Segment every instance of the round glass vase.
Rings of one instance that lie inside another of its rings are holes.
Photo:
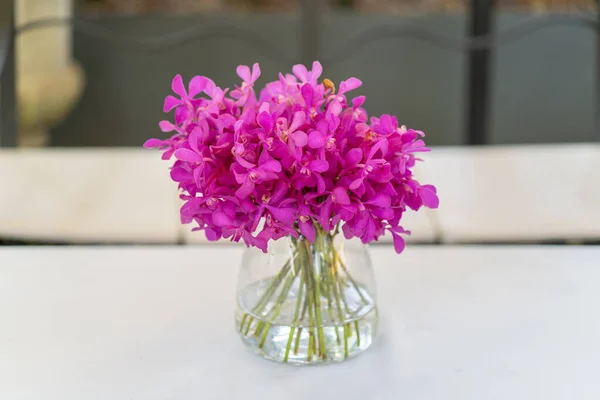
[[[318,364],[343,361],[364,351],[372,344],[378,329],[378,315],[375,297],[376,293],[373,269],[367,246],[356,240],[348,241],[340,235],[332,235],[318,228],[314,244],[303,237],[282,239],[271,244],[267,254],[251,247],[245,251],[239,276],[237,294],[236,327],[244,343],[256,353],[268,359],[283,363],[298,364]]]

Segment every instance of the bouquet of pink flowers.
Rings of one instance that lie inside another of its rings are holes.
[[[161,121],[159,125],[163,132],[175,132],[168,140],[149,139],[144,147],[163,149],[163,159],[175,158],[170,177],[179,184],[185,203],[181,209],[181,223],[196,223],[194,230],[203,230],[210,241],[229,238],[266,251],[268,242],[285,236],[304,237],[313,243],[317,230],[331,232],[340,228],[346,238],[357,237],[364,243],[375,241],[387,230],[393,237],[395,249],[399,253],[404,249],[404,241],[401,235],[410,233],[399,225],[406,208],[417,210],[421,207],[438,208],[435,186],[421,184],[414,179],[411,170],[417,160],[415,153],[429,151],[421,138],[424,133],[399,125],[396,118],[387,114],[369,118],[363,107],[365,96],[347,99],[348,93],[361,86],[361,81],[353,77],[339,83],[337,88],[329,79],[319,81],[322,71],[321,63],[315,61],[310,72],[304,65],[294,65],[292,74],[279,74],[279,80],[267,83],[257,96],[254,85],[260,74],[259,65],[237,67],[237,73],[243,82],[233,90],[218,88],[210,78],[194,76],[186,89],[179,74],[172,80],[172,90],[177,96],[167,96],[164,103],[164,112],[174,111],[174,122]]]
[[[363,107],[365,96],[348,99],[346,94],[362,85],[358,78],[350,78],[336,85],[328,79],[319,80],[323,67],[315,61],[310,72],[304,65],[293,66],[293,72],[265,85],[257,97],[254,85],[260,74],[259,66],[239,66],[236,71],[243,81],[231,91],[217,87],[213,81],[203,76],[193,77],[186,89],[179,74],[173,79],[172,88],[177,96],[166,96],[164,112],[174,111],[174,122],[162,121],[159,125],[163,132],[175,132],[168,140],[149,139],[144,146],[163,149],[163,159],[175,159],[170,175],[182,191],[181,219],[183,223],[195,223],[211,242],[226,237],[266,251],[269,241],[289,237],[290,247],[278,272],[266,279],[244,285],[238,297],[237,328],[246,344],[267,358],[299,364],[343,360],[369,347],[377,330],[377,316],[368,255],[356,251],[349,260],[343,246],[337,239],[340,228],[346,238],[358,238],[364,243],[375,241],[387,230],[393,237],[395,250],[399,253],[405,248],[402,234],[410,233],[399,225],[406,208],[417,210],[423,206],[437,208],[438,202],[435,186],[419,184],[410,172],[417,159],[415,153],[428,151],[422,139],[423,133],[398,125],[396,118],[389,115],[369,119]],[[252,277],[265,275],[248,273]]]

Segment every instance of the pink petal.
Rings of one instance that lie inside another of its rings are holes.
[[[305,132],[301,131],[295,131],[290,134],[290,136],[294,142],[295,145],[299,147],[305,147],[308,142],[308,137]]]
[[[291,208],[280,208],[272,207],[268,206],[269,211],[276,220],[282,223],[287,225],[292,224],[295,220],[296,216],[295,210]]]
[[[436,187],[432,185],[429,185],[425,184],[427,185],[423,185],[420,187],[425,188],[434,192],[435,193],[437,193],[437,191]]]
[[[321,75],[323,70],[322,67],[322,66],[319,61],[314,61],[312,65],[311,78],[311,80],[316,82]]]
[[[366,191],[366,188],[363,180],[355,189],[351,189],[358,197],[362,197]]]
[[[236,70],[237,75],[245,82],[250,83],[251,81],[251,74],[250,69],[248,66],[244,65],[239,65]]]
[[[272,194],[271,202],[274,203],[282,199],[289,189],[289,184],[285,181],[281,180],[279,181],[278,181]]]
[[[299,229],[302,235],[305,237],[312,243],[315,241],[316,235],[316,230],[312,222],[312,220],[304,221],[300,220],[298,224],[299,225]]]
[[[323,228],[328,229],[331,215],[331,211],[333,203],[332,203],[330,199],[327,199],[322,205],[320,212],[319,219],[319,221]]]
[[[176,129],[176,126],[170,122],[165,120],[159,122],[159,128],[160,128],[162,132],[170,132]]]
[[[148,149],[151,149],[164,146],[164,142],[161,140],[154,138],[150,138],[152,139],[148,139],[142,146]]]
[[[340,123],[340,118],[334,115],[330,115],[328,119],[329,123],[329,125],[328,126],[331,131],[335,131],[338,127]]]
[[[363,243],[367,243],[374,239],[375,237],[375,226],[374,222],[372,218],[368,218],[366,230],[362,239]]]
[[[392,231],[390,231],[393,237],[393,242],[396,253],[400,254],[405,248],[405,241],[401,236],[396,233]]]
[[[205,230],[205,233],[207,240],[212,241],[216,241],[220,239],[222,237],[216,233],[213,229],[207,228]]]
[[[392,220],[394,217],[394,210],[391,208],[376,208],[372,210],[372,214],[377,217],[384,220]]]
[[[309,163],[309,169],[314,172],[321,173],[327,171],[329,168],[329,163],[325,160],[314,160]]]
[[[189,84],[189,97],[192,98],[194,97],[200,93],[205,89],[206,83],[206,78],[202,76],[194,76],[191,80]]]
[[[252,69],[251,83],[253,83],[260,77],[261,73],[261,71],[258,63],[254,63]]]
[[[304,112],[303,111],[299,111],[294,114],[292,122],[290,126],[289,127],[289,131],[294,131],[301,127],[305,122],[306,120],[306,116]]]
[[[237,120],[234,125],[234,131],[237,133],[241,133],[242,128],[244,127],[245,121],[241,120]]]
[[[189,180],[190,180],[190,175],[189,171],[188,171],[183,168],[173,168],[170,173],[170,175],[173,181],[178,182],[185,182]]]
[[[246,179],[242,185],[235,193],[236,197],[243,199],[247,198],[254,190],[255,189],[255,185],[250,179]]]
[[[352,103],[354,108],[358,108],[362,106],[364,104],[366,97],[364,96],[358,96],[352,100]]]
[[[178,160],[188,162],[198,162],[202,161],[202,159],[200,155],[196,153],[191,150],[184,148],[180,148],[175,151],[175,156]]]
[[[175,123],[179,125],[186,121],[189,115],[189,111],[187,107],[178,107],[175,111]]]
[[[315,129],[321,133],[322,135],[327,136],[327,135],[329,132],[328,125],[328,121],[327,123],[326,119],[321,119],[316,125]]]
[[[314,90],[311,85],[307,84],[304,84],[301,88],[301,94],[305,101],[305,104],[307,107],[311,107],[313,103],[314,94]]]
[[[363,212],[359,214],[354,218],[353,231],[356,233],[364,232],[366,229],[368,222],[368,215],[364,212]],[[363,234],[361,234],[357,236],[361,236]]]
[[[178,99],[173,96],[169,95],[170,96],[166,96],[164,103],[163,110],[163,112],[168,112],[172,110],[174,108],[182,104],[181,100]]]
[[[359,136],[363,137],[369,132],[371,128],[365,123],[360,123],[356,124],[356,134]]]
[[[199,142],[202,146],[201,139],[204,134],[204,132],[200,126],[196,126],[189,135],[188,137],[188,141],[191,148],[194,152],[200,154],[200,150],[198,146]]]
[[[439,199],[437,195],[433,186],[427,185],[418,188],[418,193],[423,203],[426,207],[434,209],[439,207]]]
[[[259,169],[259,173],[258,175],[259,179],[263,180],[264,181],[270,181],[277,180],[279,179],[279,175],[278,177],[277,173],[269,171],[262,171],[262,174]]]
[[[364,179],[365,178],[359,178],[350,183],[349,187],[351,190],[355,190],[359,188],[362,183]]]
[[[173,92],[177,94],[182,98],[188,97],[187,96],[185,86],[184,86],[182,78],[180,74],[177,74],[172,81],[172,83],[171,87]]]
[[[327,116],[333,115],[337,116],[341,113],[342,109],[342,106],[339,101],[335,100],[328,105],[326,113]]]
[[[265,112],[270,114],[270,103],[269,103],[265,101],[265,102],[262,103],[259,109],[259,113],[261,113]]]
[[[332,196],[334,197],[334,201],[339,204],[343,205],[347,205],[351,203],[350,199],[345,188],[340,187],[336,187],[332,192]]]
[[[213,98],[216,96],[224,94],[223,93],[223,91],[216,87],[215,82],[210,79],[205,77],[205,86],[204,91],[205,93]],[[219,89],[218,91],[216,90]]]
[[[318,174],[317,174],[313,176],[315,176],[317,180],[317,193],[320,194],[324,193],[326,189],[326,187],[324,179]]]
[[[326,143],[325,138],[320,132],[316,130],[312,130],[308,136],[308,146],[314,149],[316,149],[324,147]]]
[[[276,160],[272,160],[264,163],[259,166],[260,169],[267,171],[277,172],[281,172],[281,164]]]
[[[380,121],[380,127],[383,133],[390,133],[394,131],[395,130],[391,116],[387,114],[385,114],[381,116]]]
[[[352,229],[352,228],[350,225],[350,223],[347,223],[342,226],[342,230],[346,239],[351,239],[354,235]]]
[[[339,94],[343,94],[359,87],[363,84],[362,83],[359,79],[352,77],[344,81],[343,80],[340,84]]]
[[[384,155],[387,153],[388,143],[386,139],[382,139],[377,142],[371,149],[367,158],[369,159],[369,160],[373,158],[377,152],[377,151],[381,150]]]
[[[194,182],[195,182],[198,187],[201,187],[203,179],[202,174],[202,168],[195,168],[193,171]]]
[[[358,148],[354,148],[350,150],[349,150],[345,157],[345,162],[350,165],[348,166],[353,166],[357,164],[361,161],[362,161],[363,153],[362,149]]]
[[[260,126],[264,129],[265,133],[270,133],[273,127],[274,123],[273,124],[273,119],[269,113],[267,112],[261,112],[257,117],[257,121]],[[264,103],[267,104],[269,103]]]
[[[384,164],[380,164],[373,170],[369,176],[370,179],[377,182],[384,183],[389,181],[394,177],[391,173],[391,166],[387,162]]]
[[[383,194],[378,194],[374,199],[366,202],[364,203],[372,205],[382,208],[386,208],[390,207],[391,203],[391,197]]]
[[[233,225],[233,222],[223,211],[217,210],[213,212],[212,217],[212,221],[216,226],[223,227],[227,227]]]
[[[303,82],[307,82],[308,80],[308,72],[305,66],[301,64],[298,64],[293,66],[292,70],[295,75]]]
[[[255,167],[255,164],[249,162],[242,157],[236,156],[236,161],[243,167],[248,169],[251,168]]]

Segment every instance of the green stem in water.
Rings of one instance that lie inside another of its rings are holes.
[[[309,265],[314,285],[314,289],[313,293],[314,297],[313,305],[315,309],[315,320],[317,331],[317,335],[319,346],[319,350],[321,358],[325,359],[326,355],[324,339],[323,322],[321,312],[321,296],[319,272],[317,269],[321,266],[315,267],[314,262],[311,256],[310,246],[307,240],[305,243],[306,253],[309,261]]]
[[[241,319],[239,330],[240,328],[240,332],[243,332],[244,325],[246,320],[249,315],[246,312],[243,316],[242,321]]]
[[[298,329],[298,332],[296,336],[296,339],[294,347],[294,354],[298,354],[301,335],[303,328],[301,325]],[[304,322],[304,320],[308,306],[308,304],[307,299],[308,295],[306,295],[301,315],[299,320]],[[306,287],[306,282],[305,285]]]
[[[264,294],[259,301],[255,306],[252,311],[254,314],[258,314],[267,304],[270,299],[274,294],[281,283],[289,271],[291,267],[291,259],[288,259],[282,268],[272,280],[266,290]]]
[[[362,292],[351,275],[349,271],[341,257],[334,248],[333,250],[335,254],[335,258],[339,263],[347,276],[347,280],[349,280],[351,284],[359,295],[364,304],[368,304],[368,302],[364,296]]]
[[[348,305],[344,291],[341,277],[338,281],[341,297],[345,310],[348,315],[351,315],[352,313]],[[357,337],[357,342],[356,340],[357,345],[360,345],[360,333],[358,323],[355,319],[354,323]],[[344,331],[348,330],[348,337],[352,336],[351,331],[350,324],[348,323],[348,327],[344,326]],[[354,283],[353,279],[350,277],[348,278]],[[347,346],[347,343],[344,344]],[[339,260],[339,256],[337,259]]]
[[[327,353],[325,350],[325,334],[323,331],[323,319],[321,316],[321,284],[320,271],[316,271],[318,270],[313,267],[312,260],[310,266],[314,274],[313,278],[315,282],[315,303],[314,301],[316,319],[317,327],[317,332],[319,340],[319,348],[321,352],[321,358],[326,359],[327,357]],[[321,264],[317,268],[321,269]],[[306,245],[308,250],[308,242]]]
[[[344,357],[347,358],[349,353],[348,344],[348,340],[351,335],[348,322],[347,323],[343,325],[344,335]]]
[[[336,271],[332,255],[333,248],[332,245],[332,240],[328,240],[330,248],[324,254],[326,266],[326,270],[325,272],[327,293],[328,307],[329,316],[333,326],[335,332],[337,345],[341,345],[341,340],[339,330],[335,320],[334,311],[333,298],[336,294],[334,286],[335,286],[335,271]],[[343,321],[338,321],[339,324]]]
[[[331,320],[335,331],[337,345],[341,344],[340,335],[338,329],[339,320],[336,324],[334,313],[334,299],[335,295],[334,286],[334,275],[335,267],[333,263],[333,259],[331,255],[333,250],[331,245],[333,243],[330,239],[329,243],[330,245],[324,255],[327,269],[325,273],[327,280],[326,284],[328,295],[328,307]]]
[[[289,355],[294,334],[295,328],[299,323],[299,316],[302,299],[304,286],[304,274],[300,273],[300,279],[299,288],[297,302],[294,314],[292,325],[290,331],[283,361],[284,363],[287,362]],[[301,331],[299,327],[297,333],[298,337],[297,339],[298,341]]]
[[[288,276],[280,294],[276,302],[276,307],[275,305],[274,311],[269,321],[264,326],[261,339],[258,347],[262,349],[263,346],[271,326],[272,321],[276,319],[281,311],[282,306],[289,293],[291,287],[296,278],[296,274],[292,273],[288,275]]]
[[[332,277],[332,283],[333,283],[332,287],[334,294],[336,302],[339,322],[343,324],[344,319],[345,320],[338,290],[339,285],[339,274],[337,274],[337,270],[334,266],[331,271]],[[346,327],[344,323],[344,357],[347,358],[348,356],[348,337]]]
[[[325,273],[326,283],[325,287],[326,289],[326,294],[328,305],[327,310],[328,308],[329,317],[334,329],[336,336],[336,341],[339,346],[342,342],[336,325],[335,327],[335,319],[333,311],[333,306],[332,295],[333,297],[332,288],[333,283],[331,277],[332,275],[328,269]]]
[[[313,350],[314,346],[314,334],[312,329],[313,323],[312,313],[312,309],[311,305],[308,306],[309,320],[309,335],[308,348],[307,361],[311,361],[312,359]],[[310,298],[311,297],[307,295],[307,302],[311,302]]]
[[[271,298],[275,293],[277,289],[283,280],[284,276],[288,273],[291,265],[291,261],[289,258],[284,265],[278,273],[274,276],[266,290],[265,293],[254,307],[252,310],[252,314],[258,315],[266,305]],[[240,325],[240,331],[243,331],[244,335],[247,336],[251,327],[254,317],[249,314],[245,314]],[[246,327],[244,331],[244,322],[249,315],[250,318]],[[257,325],[257,331],[263,326],[260,322]]]
[[[314,286],[313,277],[312,271],[308,267],[306,263],[303,263],[304,269],[305,274],[306,272],[307,290],[306,300],[307,306],[309,322],[308,329],[309,334],[308,349],[307,361],[311,361],[313,354],[317,354],[315,335],[314,331],[313,306],[313,296],[311,295],[314,290]]]

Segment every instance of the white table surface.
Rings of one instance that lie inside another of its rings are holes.
[[[313,399],[532,400],[597,400],[600,396],[600,247],[410,247],[398,258],[387,245],[371,248],[378,280],[382,334],[371,349],[355,359],[337,365],[303,368],[275,364],[255,356],[243,347],[232,325],[237,266],[242,253],[237,247],[115,247],[0,248],[0,400],[78,400]]]

